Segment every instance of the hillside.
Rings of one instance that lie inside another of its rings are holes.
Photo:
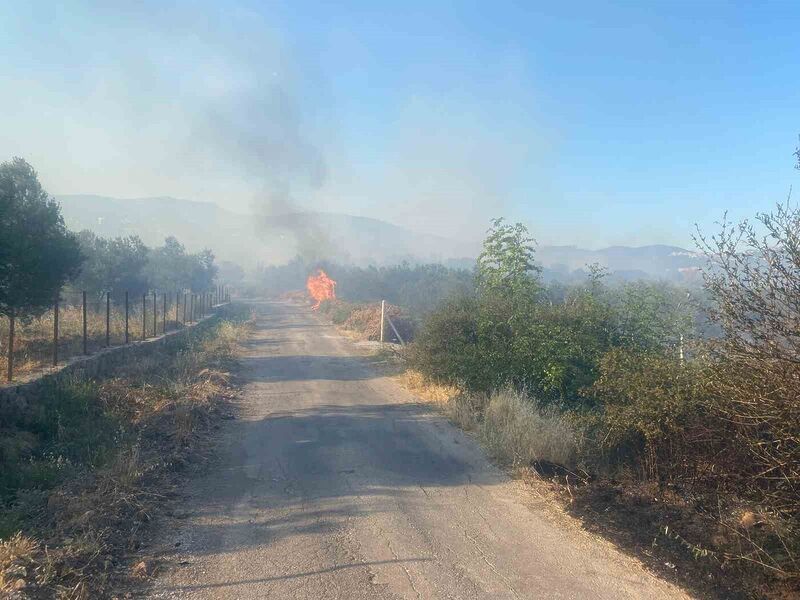
[[[221,260],[229,260],[247,267],[285,262],[299,253],[310,259],[318,258],[360,264],[390,264],[405,260],[412,262],[441,262],[455,266],[470,267],[479,249],[476,245],[416,232],[381,220],[335,213],[302,212],[265,216],[242,215],[224,209],[215,204],[165,197],[146,198],[125,200],[91,195],[58,195],[68,227],[74,230],[89,229],[103,236],[138,235],[149,245],[161,244],[167,235],[174,235],[193,251],[209,246]],[[578,276],[587,264],[597,263],[607,268],[618,277],[626,279],[641,277],[687,280],[694,279],[700,258],[694,253],[675,246],[653,245],[640,247],[617,246],[596,250],[583,249],[576,246],[539,246],[536,257],[545,268],[545,277],[549,279],[567,279]]]
[[[174,235],[193,251],[209,246],[221,260],[230,260],[246,266],[284,262],[299,253],[310,259],[322,258],[366,264],[384,264],[407,260],[439,261],[474,253],[470,247],[445,238],[417,233],[380,220],[333,213],[299,212],[279,215],[259,216],[237,214],[210,203],[161,197],[125,200],[91,195],[64,195],[55,197],[61,204],[66,223],[73,230],[89,229],[102,236],[138,235],[149,245],[161,244],[167,235]]]

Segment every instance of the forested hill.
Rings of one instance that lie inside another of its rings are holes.
[[[221,260],[230,260],[245,266],[286,262],[299,253],[308,258],[360,264],[392,264],[404,260],[411,262],[441,262],[453,266],[471,267],[479,247],[433,235],[421,234],[381,220],[335,213],[305,212],[259,217],[234,213],[215,204],[167,197],[158,197],[126,200],[92,195],[57,195],[68,226],[74,230],[89,229],[102,236],[139,235],[147,245],[160,245],[168,235],[175,235],[192,252],[209,246]],[[545,278],[566,279],[581,276],[580,270],[590,263],[598,263],[624,279],[643,277],[684,281],[693,279],[701,259],[694,253],[675,246],[653,245],[640,247],[617,246],[596,250],[588,250],[573,246],[538,246],[536,258],[546,268]]]

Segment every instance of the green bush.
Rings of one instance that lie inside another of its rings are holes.
[[[713,403],[707,389],[708,373],[701,361],[683,363],[676,357],[653,351],[646,352],[615,348],[602,355],[599,366],[599,376],[594,383],[583,391],[583,395],[592,400],[593,410],[575,414],[575,420],[583,426],[587,439],[593,440],[590,455],[596,471],[623,466],[635,466],[644,479],[665,480],[694,474],[705,453],[714,453],[713,445],[719,440],[718,432],[710,431],[706,425]]]
[[[469,389],[485,389],[492,376],[491,367],[482,361],[478,332],[477,303],[474,298],[462,296],[445,302],[440,308],[429,315],[414,342],[408,349],[407,357],[410,365],[430,379],[444,383],[463,385]]]

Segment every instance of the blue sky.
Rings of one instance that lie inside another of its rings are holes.
[[[524,220],[542,243],[583,245],[670,243],[688,245],[694,222],[708,229],[727,210],[736,218],[768,209],[800,181],[792,156],[800,129],[800,5],[796,2],[657,2],[465,3],[389,2],[290,3],[272,2],[141,4],[124,9],[109,9],[108,3],[66,2],[58,7],[11,1],[0,6],[0,49],[9,67],[0,71],[0,107],[8,123],[0,132],[0,156],[23,155],[35,165],[52,193],[95,193],[123,197],[168,195],[213,201],[237,211],[309,208],[384,218],[415,229],[471,239],[480,235],[492,215]]]

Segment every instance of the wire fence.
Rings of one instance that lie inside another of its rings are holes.
[[[0,373],[4,373],[7,381],[29,380],[76,356],[93,354],[103,349],[145,340],[191,325],[209,314],[213,308],[230,301],[230,292],[226,286],[219,286],[209,291],[198,293],[179,291],[150,291],[144,294],[76,291],[62,291],[54,300],[52,308],[38,318],[26,319],[0,317]]]

